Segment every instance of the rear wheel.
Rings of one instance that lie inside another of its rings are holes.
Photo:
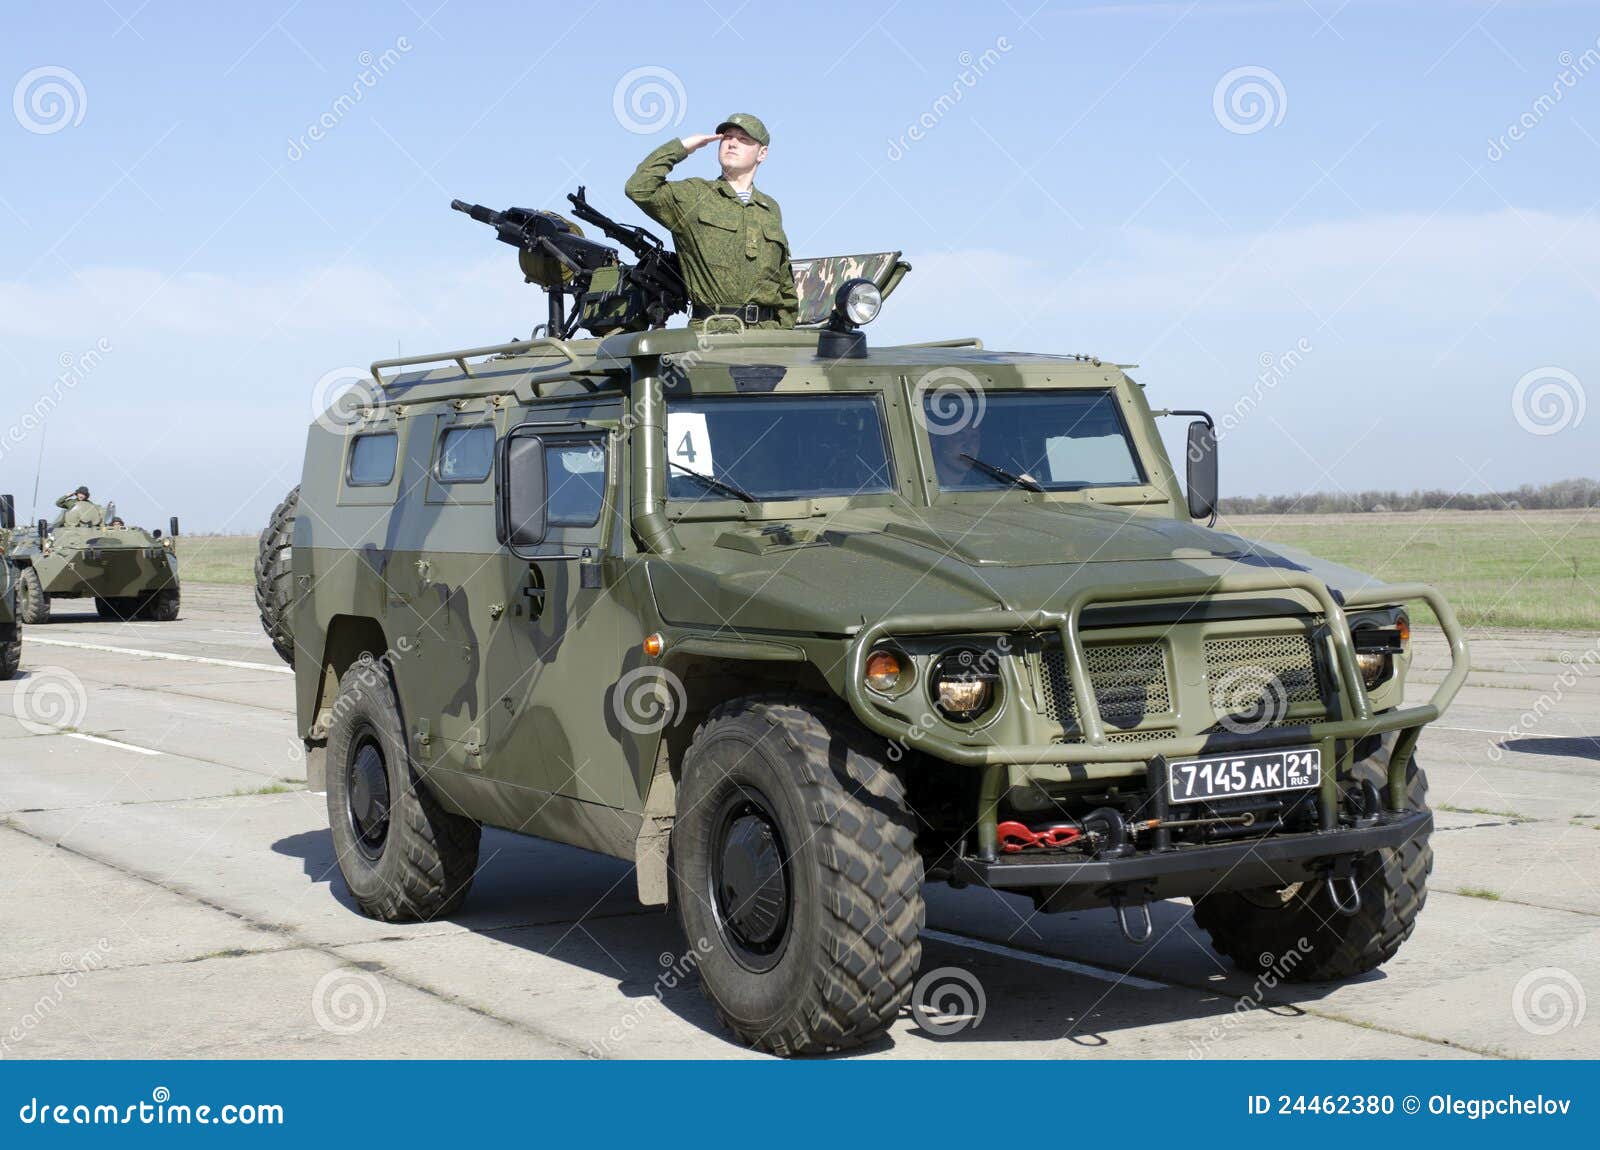
[[[920,959],[923,871],[901,781],[885,765],[882,744],[842,712],[794,699],[735,700],[716,709],[698,731],[684,761],[672,850],[674,901],[706,993],[727,1025],[746,1044],[784,1055],[819,1053],[862,1044],[886,1030],[908,998]]]
[[[1288,887],[1217,893],[1195,901],[1195,922],[1209,932],[1215,949],[1249,974],[1259,974],[1274,970],[1286,981],[1327,981],[1348,979],[1372,971],[1393,957],[1412,932],[1426,901],[1433,852],[1426,833],[1397,846],[1360,857],[1354,867],[1354,882],[1360,894],[1360,910],[1348,916],[1335,909],[1325,881],[1299,883]],[[1354,768],[1357,781],[1371,781],[1388,805],[1387,769],[1395,735],[1385,735],[1382,750]],[[1413,756],[1406,769],[1408,809],[1427,809],[1427,779]]]
[[[294,662],[294,641],[291,626],[291,612],[293,604],[293,582],[291,566],[293,530],[300,490],[298,484],[275,509],[267,526],[260,535],[255,570],[255,594],[262,625],[278,654],[292,666]]]
[[[21,568],[18,589],[18,600],[17,611],[19,620],[25,624],[36,625],[49,621],[50,605],[37,572],[32,566]]]
[[[364,915],[391,922],[429,920],[451,913],[464,901],[477,867],[481,831],[478,822],[446,811],[416,775],[410,756],[397,698],[385,669],[365,658],[352,666],[342,678],[327,741],[327,803],[334,846],[341,873]]]

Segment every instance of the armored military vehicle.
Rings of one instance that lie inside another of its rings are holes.
[[[1218,950],[1245,969],[1310,980],[1354,978],[1391,958],[1411,932],[1426,896],[1432,822],[1416,742],[1467,676],[1468,649],[1448,603],[1427,586],[1383,583],[1353,570],[1214,530],[1217,445],[1207,417],[1192,419],[1182,484],[1157,432],[1163,416],[1125,369],[1096,358],[988,351],[974,340],[869,347],[865,332],[888,284],[865,277],[839,284],[823,327],[778,331],[613,330],[599,338],[539,338],[374,363],[366,401],[348,421],[320,420],[309,431],[299,492],[262,539],[274,619],[294,653],[298,721],[313,786],[324,787],[340,871],[363,913],[391,922],[449,915],[468,895],[483,825],[532,834],[633,862],[641,902],[674,905],[705,991],[739,1040],[782,1055],[846,1048],[881,1034],[909,998],[920,960],[924,882],[980,885],[1029,897],[1043,913],[1109,906],[1131,939],[1149,939],[1151,901],[1187,897]],[[1429,702],[1406,704],[1413,608],[1427,603],[1447,637],[1452,663]]]
[[[20,666],[21,648],[21,628],[17,610],[18,572],[8,553],[10,537],[15,526],[14,501],[10,494],[0,495],[0,682],[13,677]]]
[[[52,599],[92,599],[102,619],[170,621],[177,618],[180,604],[177,554],[178,518],[170,518],[168,534],[128,526],[66,526],[63,513],[51,521],[40,519],[33,528],[16,528],[11,531],[11,557],[20,570],[19,615],[25,624],[41,624],[49,621]],[[115,505],[109,505],[104,520],[108,524],[115,520]]]

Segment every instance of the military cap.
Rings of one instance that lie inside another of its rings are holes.
[[[88,487],[84,485],[80,485],[76,490],[75,493],[85,497],[89,496],[90,492]]]
[[[770,134],[762,121],[751,113],[733,113],[717,126],[716,132],[721,135],[726,128],[735,127],[741,129],[758,143],[765,146],[770,144]]]

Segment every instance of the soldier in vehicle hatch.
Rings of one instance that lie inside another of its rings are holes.
[[[763,122],[748,113],[734,113],[711,133],[671,141],[649,154],[626,183],[625,192],[645,213],[671,230],[692,304],[691,324],[715,315],[735,315],[745,328],[792,328],[797,320],[798,299],[790,264],[790,252],[777,201],[754,187],[755,172],[767,155],[770,136]],[[667,175],[678,162],[716,140],[722,173],[718,179],[691,178],[669,182]]]
[[[56,499],[56,506],[64,511],[58,524],[63,527],[80,527],[99,528],[104,526],[104,510],[89,499],[90,492],[86,486],[79,486],[75,491]]]

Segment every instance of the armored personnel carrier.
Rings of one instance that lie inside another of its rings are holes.
[[[0,495],[0,682],[9,679],[19,670],[21,654],[21,627],[17,612],[18,572],[8,553],[8,544],[15,525],[14,500],[10,494]]]
[[[179,523],[177,517],[170,518],[168,533],[124,526],[66,526],[61,514],[53,521],[39,519],[33,529],[15,527],[11,532],[11,558],[19,569],[19,616],[25,624],[43,624],[50,618],[52,599],[93,599],[98,615],[103,619],[170,621],[178,617],[180,598],[176,544]],[[106,523],[117,522],[113,505],[107,507]]]
[[[310,428],[299,489],[261,540],[274,639],[293,648],[298,718],[314,787],[324,787],[341,875],[364,913],[390,922],[448,915],[466,900],[487,824],[631,861],[641,902],[674,906],[706,992],[738,1040],[783,1055],[842,1049],[878,1036],[908,1000],[921,957],[924,882],[979,885],[1028,897],[1040,912],[1110,907],[1131,940],[1149,939],[1152,901],[1188,897],[1217,950],[1254,973],[1296,950],[1287,978],[1347,980],[1387,962],[1410,934],[1426,899],[1432,821],[1416,742],[1456,694],[1469,669],[1465,637],[1442,596],[1216,530],[1217,444],[1207,416],[1155,409],[1126,369],[1093,357],[990,351],[971,339],[870,347],[864,332],[902,265],[833,285],[821,326],[777,331],[664,330],[646,292],[599,307],[572,278],[577,321],[554,302],[547,337],[377,362],[360,411]],[[1428,605],[1447,637],[1452,663],[1428,702],[1405,702],[1416,604]],[[1166,416],[1192,416],[1181,480],[1157,430]],[[588,314],[605,334],[580,338]]]

